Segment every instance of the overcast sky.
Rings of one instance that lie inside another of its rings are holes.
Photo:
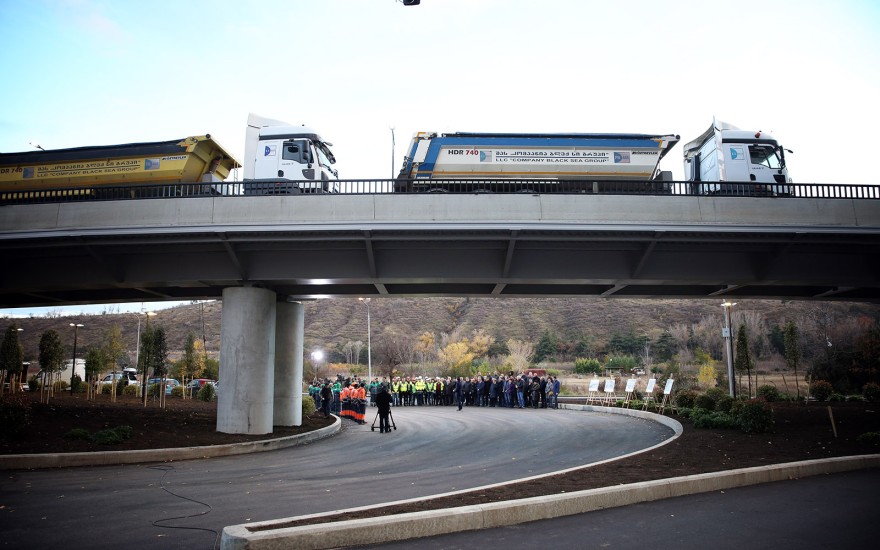
[[[714,117],[745,129],[769,132],[795,154],[786,156],[794,182],[877,183],[865,166],[880,120],[880,1],[689,2],[556,0],[423,0],[420,6],[406,7],[394,0],[205,0],[140,2],[112,0],[0,0],[0,62],[5,78],[0,90],[0,153],[29,150],[31,141],[47,149],[166,140],[209,133],[242,161],[245,129],[248,112],[313,127],[333,144],[340,178],[383,178],[392,176],[391,128],[396,128],[395,172],[414,131],[674,133],[687,143],[708,127]],[[682,178],[682,147],[678,144],[659,166]]]

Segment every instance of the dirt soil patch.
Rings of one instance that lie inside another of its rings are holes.
[[[880,432],[880,404],[860,403],[835,403],[830,405],[837,433],[835,438],[828,404],[772,403],[774,426],[773,433],[747,434],[738,430],[696,429],[689,420],[672,414],[684,427],[684,434],[674,441],[653,451],[579,471],[526,482],[518,482],[495,488],[397,506],[391,506],[362,513],[324,518],[320,521],[369,517],[500,501],[740,468],[822,458],[879,453],[879,447],[856,442],[857,436],[869,432]],[[164,410],[152,403],[145,407],[134,398],[122,397],[114,405],[106,395],[93,402],[77,396],[54,398],[50,404],[33,403],[31,422],[22,439],[0,440],[0,454],[99,451],[214,445],[267,439],[263,436],[223,434],[216,431],[216,404],[193,400],[169,399]],[[73,428],[85,428],[91,432],[126,425],[133,427],[133,437],[120,445],[103,445],[81,440],[72,441],[62,437]],[[275,427],[272,438],[310,431],[331,423],[317,414],[304,418],[302,427],[288,428]]]
[[[0,454],[94,452],[218,445],[262,440],[304,433],[332,424],[333,420],[326,420],[319,414],[304,419],[300,427],[275,427],[271,436],[261,435],[225,434],[216,431],[217,403],[195,399],[167,398],[165,408],[160,408],[157,402],[148,400],[146,407],[135,396],[119,396],[116,403],[111,403],[109,395],[103,395],[92,401],[86,400],[85,396],[69,395],[52,398],[48,404],[39,402],[39,394],[27,393],[21,394],[31,401],[30,422],[20,437],[12,439],[0,439]],[[86,429],[92,435],[101,430],[117,428],[121,426],[131,426],[132,437],[119,444],[103,445],[89,440],[64,438],[74,428]]]

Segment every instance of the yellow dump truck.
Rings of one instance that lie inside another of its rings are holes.
[[[168,141],[10,153],[0,154],[0,197],[6,201],[50,195],[62,196],[92,194],[101,188],[142,184],[215,183],[224,181],[233,169],[241,167],[239,162],[208,135]]]

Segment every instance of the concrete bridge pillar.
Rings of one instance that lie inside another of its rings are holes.
[[[222,298],[223,304],[221,322],[220,377],[221,383],[218,399],[217,432],[257,435],[271,433],[273,425],[273,394],[275,365],[276,295],[272,291],[250,287],[231,287],[223,290]]]
[[[274,416],[273,425],[278,426],[302,426],[302,398],[304,318],[304,307],[302,303],[278,302],[276,308],[275,369],[274,400]]]

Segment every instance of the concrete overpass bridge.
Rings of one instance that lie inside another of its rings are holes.
[[[224,397],[218,407],[218,431],[234,433],[270,434],[273,425],[294,425],[300,422],[299,382],[302,366],[303,300],[339,296],[559,296],[825,299],[867,301],[880,300],[880,200],[841,198],[784,198],[575,194],[401,194],[397,193],[244,197],[232,196],[0,205],[0,256],[2,260],[0,308],[84,303],[222,298],[224,303],[221,333],[221,374]]]

